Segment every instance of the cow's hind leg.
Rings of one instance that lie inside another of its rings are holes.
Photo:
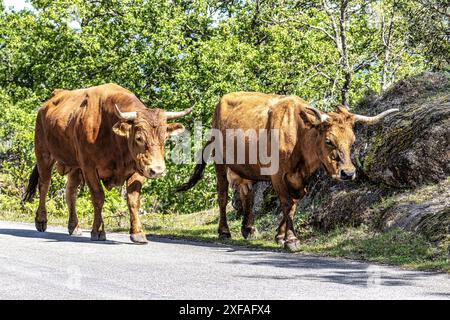
[[[81,184],[82,178],[80,169],[73,169],[68,175],[68,179],[65,192],[66,200],[69,210],[68,231],[70,235],[78,236],[82,234],[82,231],[79,225],[78,219],[76,211],[76,199],[79,185]]]
[[[277,233],[275,237],[275,241],[280,245],[283,246],[285,241],[286,227],[286,221],[283,213],[283,216],[277,229]]]
[[[218,231],[220,239],[231,239],[231,234],[227,222],[226,212],[226,208],[228,200],[228,187],[229,185],[226,174],[226,169],[225,165],[215,164],[215,167],[217,179],[217,187],[218,199],[220,214],[219,224]]]
[[[252,208],[253,198],[253,192],[249,188],[248,184],[240,187],[240,197],[243,209],[243,214],[244,214],[242,222],[241,232],[244,238],[248,240],[255,238],[257,232],[255,227],[253,226],[254,222],[254,216]]]
[[[91,234],[91,241],[106,241],[106,234],[104,230],[104,224],[102,216],[102,208],[104,203],[105,197],[103,189],[100,182],[99,178],[95,169],[89,169],[83,171],[84,178],[87,185],[90,191],[91,195],[91,199],[94,209],[94,219]]]
[[[35,224],[37,231],[42,232],[46,231],[47,225],[47,221],[46,198],[50,185],[51,179],[51,174],[54,162],[50,154],[45,152],[37,154],[37,166],[39,174],[39,181],[38,185],[39,191],[39,204],[38,208],[36,212],[35,220]]]

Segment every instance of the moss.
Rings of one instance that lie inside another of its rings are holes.
[[[369,148],[364,157],[363,170],[366,173],[370,172],[371,168],[375,162],[375,156],[376,158],[377,151],[383,144],[383,139],[381,135],[380,136],[376,136],[373,138],[373,142],[370,144]]]

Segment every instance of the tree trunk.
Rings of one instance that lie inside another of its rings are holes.
[[[384,49],[383,62],[383,67],[381,77],[381,81],[380,85],[381,89],[381,92],[384,92],[387,88],[389,84],[387,80],[388,75],[388,71],[390,60],[391,38],[394,25],[395,7],[395,1],[392,6],[391,18],[389,24],[387,35],[385,35],[385,30],[384,15],[383,18],[382,27],[381,25],[382,31],[381,36]]]
[[[349,101],[349,94],[348,92],[351,84],[352,78],[352,70],[349,65],[348,55],[347,48],[347,40],[346,36],[347,26],[347,18],[348,0],[341,0],[340,12],[339,25],[340,32],[341,56],[341,66],[344,72],[344,82],[341,89],[341,103],[346,107],[348,107]]]

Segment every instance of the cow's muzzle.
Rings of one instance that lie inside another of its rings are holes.
[[[162,165],[152,165],[148,167],[147,167],[145,171],[145,176],[148,178],[156,178],[165,176],[166,172],[166,167]]]
[[[356,170],[354,169],[342,169],[341,171],[340,169],[339,179],[342,180],[354,180],[356,176]]]

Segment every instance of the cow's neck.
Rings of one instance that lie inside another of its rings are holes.
[[[107,165],[98,170],[99,177],[101,178],[105,186],[108,190],[116,186],[122,186],[125,181],[136,171],[135,162],[130,153],[127,143],[125,139],[121,137],[116,137],[114,142],[117,147],[114,153],[112,153]]]
[[[290,166],[293,171],[297,173],[302,180],[306,180],[310,177],[319,169],[321,165],[321,161],[317,155],[317,143],[319,133],[316,129],[303,127],[300,126],[298,129],[298,137],[297,142],[294,148],[294,151],[291,156],[290,162]]]
[[[321,164],[316,152],[318,133],[315,129],[299,128],[297,142],[289,159],[289,164],[288,171],[285,172],[284,179],[288,192],[293,199],[301,199],[304,195],[306,191],[306,186],[309,180],[317,169],[319,168]]]

